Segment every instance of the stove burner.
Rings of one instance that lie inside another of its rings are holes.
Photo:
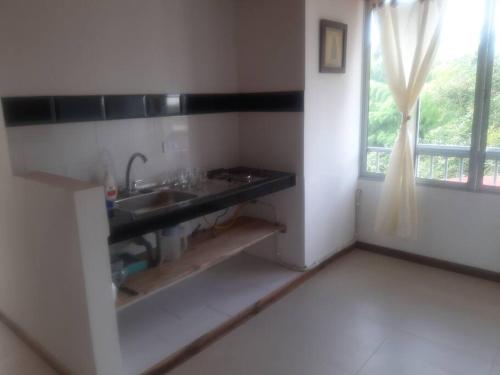
[[[214,179],[223,180],[230,182],[235,182],[248,184],[254,182],[264,179],[264,177],[258,176],[256,176],[250,173],[233,173],[225,171],[220,173],[213,176]]]

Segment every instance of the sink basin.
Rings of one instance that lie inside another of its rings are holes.
[[[184,192],[166,190],[168,191],[160,191],[127,197],[116,201],[116,207],[120,210],[128,212],[135,216],[139,216],[149,214],[161,209],[164,209],[177,204],[197,197],[196,195]]]

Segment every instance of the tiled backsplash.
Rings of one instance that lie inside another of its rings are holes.
[[[160,94],[146,95],[142,94],[112,95],[54,96],[44,96],[2,97],[2,105],[7,127],[41,124],[68,123],[86,121],[96,121],[184,115],[235,112],[302,112],[304,107],[303,96],[303,91],[292,91],[288,92],[277,92],[214,94]]]
[[[146,180],[161,179],[170,171],[184,167],[193,167],[205,169],[235,166],[239,164],[238,134],[238,114],[232,113],[207,115],[153,118],[72,124],[62,124],[39,126],[31,126],[7,129],[13,172],[19,174],[35,170],[44,171],[89,181],[101,182],[108,165],[120,185],[124,184],[126,165],[129,158],[134,152],[143,152],[150,160],[144,165],[138,162],[133,166],[133,178]]]

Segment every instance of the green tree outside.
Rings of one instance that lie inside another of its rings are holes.
[[[467,55],[452,60],[437,62],[428,77],[420,99],[419,144],[470,146],[472,122],[474,113],[474,103],[477,63],[477,56]],[[371,67],[369,108],[368,146],[391,148],[394,142],[400,125],[400,115],[397,109],[386,81],[380,50],[375,50],[371,57]],[[488,147],[500,147],[500,59],[498,55],[494,64],[488,134]],[[444,157],[434,157],[432,172],[432,178],[445,179],[445,168]],[[460,176],[460,159],[451,157],[448,161],[448,178],[459,180]],[[422,155],[419,159],[419,166],[417,174],[419,177],[430,178],[430,157]],[[368,171],[375,172],[377,167],[376,153],[368,153],[367,162]],[[380,173],[387,169],[388,156],[379,156],[378,164]],[[485,175],[492,175],[494,162],[488,161],[485,166]],[[466,180],[468,169],[468,160],[464,160],[462,180]]]

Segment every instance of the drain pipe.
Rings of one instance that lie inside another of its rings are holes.
[[[149,267],[154,267],[160,264],[160,252],[158,246],[157,248],[153,248],[152,244],[142,236],[141,236],[134,239],[133,242],[137,245],[145,247],[148,258],[148,261]]]
[[[362,194],[362,189],[358,188],[355,193],[355,220],[354,237],[354,241],[358,240],[359,230],[360,211]]]

